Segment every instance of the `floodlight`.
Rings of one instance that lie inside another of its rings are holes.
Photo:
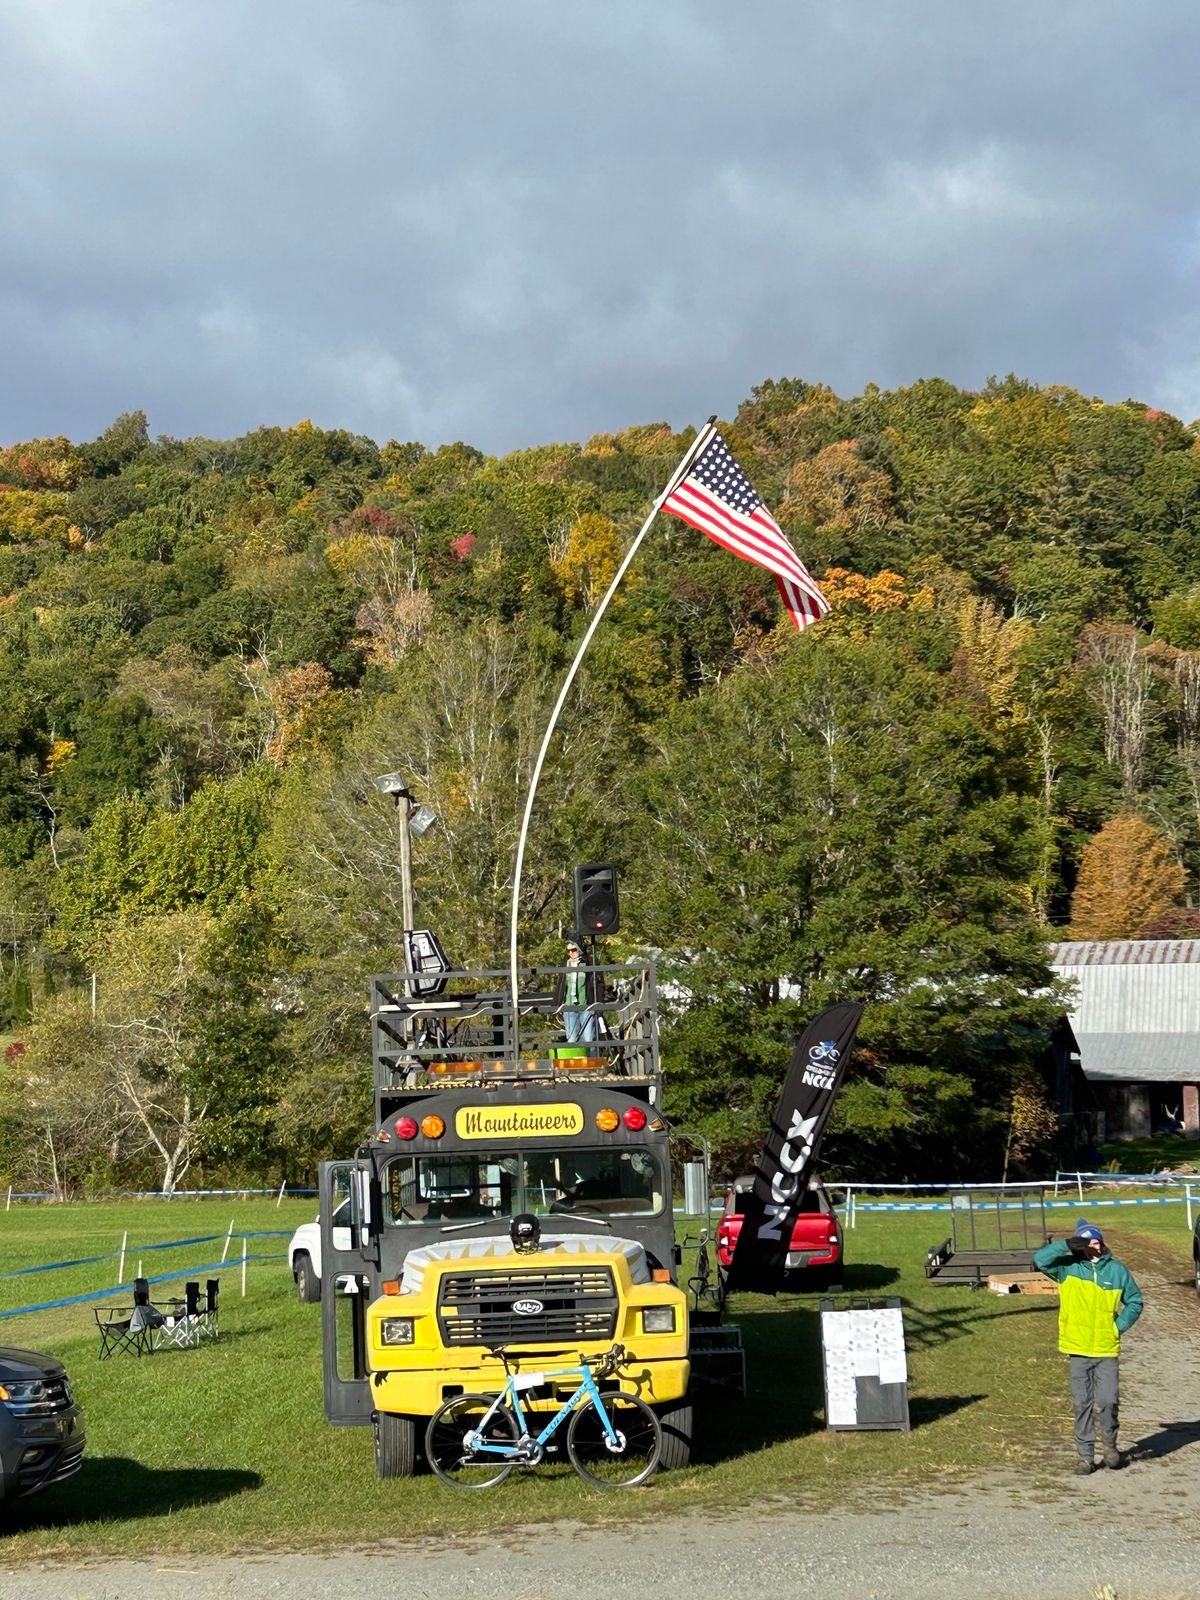
[[[426,804],[418,804],[412,810],[408,818],[408,826],[411,833],[419,837],[424,835],[437,821],[436,813]]]
[[[403,772],[390,772],[373,778],[374,786],[382,793],[395,796],[409,794],[409,780]]]

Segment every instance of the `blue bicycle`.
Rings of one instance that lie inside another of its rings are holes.
[[[624,1347],[616,1343],[606,1354],[577,1368],[515,1373],[503,1346],[491,1352],[505,1367],[505,1387],[496,1395],[460,1395],[447,1400],[431,1418],[426,1435],[426,1456],[432,1470],[442,1481],[457,1488],[482,1489],[502,1482],[516,1466],[537,1466],[543,1459],[549,1442],[567,1417],[566,1451],[573,1468],[586,1482],[607,1488],[632,1488],[646,1481],[657,1468],[661,1450],[661,1431],[655,1412],[637,1396],[618,1391],[602,1392],[597,1383],[615,1375],[628,1362]],[[578,1377],[578,1386],[535,1435],[520,1396]]]

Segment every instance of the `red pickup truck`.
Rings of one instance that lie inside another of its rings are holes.
[[[789,1289],[818,1290],[824,1292],[841,1288],[842,1268],[842,1238],[838,1220],[823,1184],[816,1177],[810,1181],[794,1225],[786,1260],[785,1287]],[[736,1178],[726,1193],[724,1209],[717,1231],[717,1257],[721,1269],[728,1271],[753,1185],[753,1176]]]

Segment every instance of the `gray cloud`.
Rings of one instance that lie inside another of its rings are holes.
[[[831,6],[773,0],[420,0],[267,0],[168,6],[157,0],[0,0],[0,439],[59,431],[92,436],[118,411],[144,405],[156,432],[221,435],[304,416],[383,437],[460,438],[497,450],[665,417],[678,424],[731,408],[764,376],[796,373],[850,392],[938,373],[971,386],[1008,369],[1118,399],[1132,394],[1191,418],[1199,411],[1195,74],[1200,18],[1192,4],[1017,0],[1002,11],[941,0]]]

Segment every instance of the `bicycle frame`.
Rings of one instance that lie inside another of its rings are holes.
[[[474,1452],[495,1454],[506,1459],[520,1460],[535,1452],[539,1455],[563,1421],[590,1398],[602,1421],[608,1440],[616,1447],[619,1438],[603,1402],[603,1396],[589,1368],[559,1369],[551,1374],[528,1374],[524,1383],[520,1383],[520,1375],[506,1371],[505,1384],[476,1429],[463,1442]],[[544,1376],[559,1378],[580,1377],[580,1383],[537,1436],[531,1435],[526,1414],[520,1400],[520,1389],[534,1387]],[[519,1423],[520,1435],[516,1446],[487,1443],[481,1437],[487,1423],[499,1407],[508,1405]]]

